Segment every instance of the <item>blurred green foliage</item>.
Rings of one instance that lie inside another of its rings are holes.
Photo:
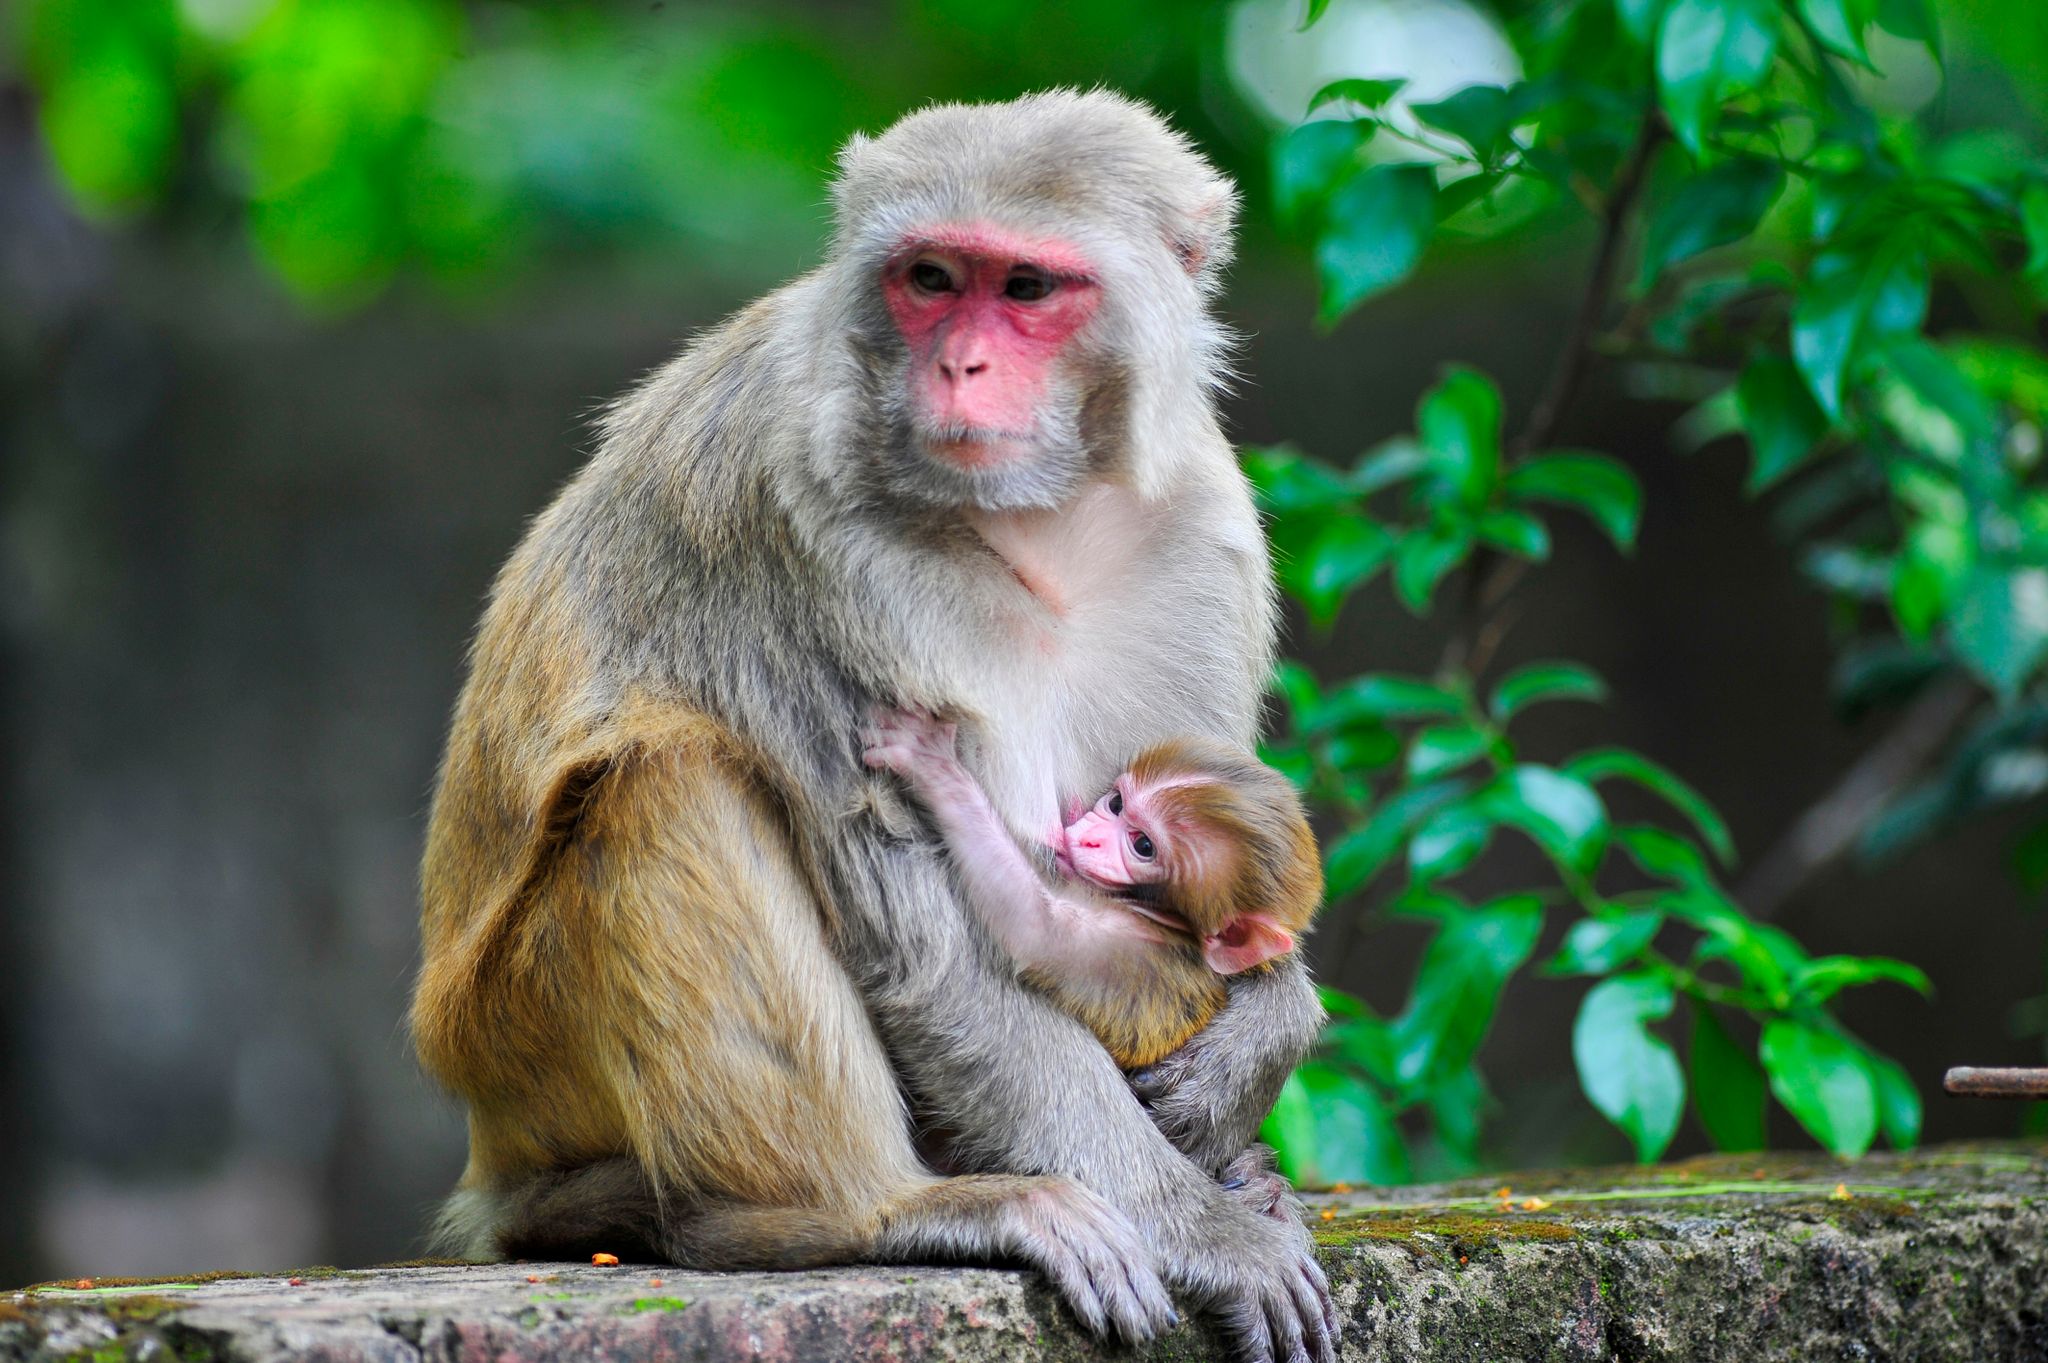
[[[1812,956],[1786,933],[1748,916],[1719,880],[1734,851],[1726,827],[1696,791],[1640,754],[1607,748],[1542,765],[1520,755],[1510,722],[1529,703],[1603,698],[1600,680],[1570,662],[1526,667],[1483,685],[1499,598],[1551,549],[1545,505],[1583,512],[1627,553],[1642,500],[1634,474],[1605,454],[1542,448],[1596,350],[1698,398],[1678,443],[1742,435],[1752,448],[1752,492],[1790,487],[1780,513],[1814,577],[1838,596],[1844,705],[1902,701],[1951,676],[1981,688],[1980,718],[1940,779],[1899,799],[1864,831],[1869,848],[1894,849],[1986,805],[2048,790],[2048,492],[2039,479],[2048,365],[2037,344],[2048,271],[2048,162],[2035,142],[1973,130],[1942,135],[1880,106],[1885,63],[1939,71],[1942,33],[1930,0],[1571,0],[1518,7],[1509,25],[1524,79],[1409,103],[1401,80],[1341,78],[1315,94],[1273,155],[1276,210],[1312,240],[1325,320],[1333,322],[1406,278],[1440,240],[1544,231],[1549,215],[1590,213],[1601,229],[1579,322],[1547,392],[1512,440],[1492,381],[1456,367],[1419,404],[1414,430],[1337,469],[1284,448],[1252,452],[1248,465],[1272,514],[1282,582],[1318,626],[1333,626],[1349,596],[1384,570],[1403,605],[1426,613],[1445,579],[1463,574],[1468,617],[1435,677],[1360,676],[1327,686],[1294,664],[1278,680],[1290,724],[1269,755],[1347,829],[1326,849],[1330,897],[1339,903],[1386,878],[1386,911],[1436,923],[1406,1007],[1388,1019],[1342,997],[1324,1054],[1294,1077],[1268,1128],[1290,1172],[1311,1182],[1405,1177],[1419,1139],[1438,1173],[1477,1168],[1484,1083],[1475,1061],[1503,987],[1533,956],[1547,910],[1575,916],[1544,972],[1589,978],[1571,1041],[1584,1096],[1649,1160],[1669,1147],[1689,1096],[1706,1134],[1724,1150],[1761,1145],[1767,1092],[1820,1143],[1842,1156],[1918,1139],[1921,1101],[1903,1070],[1850,1035],[1829,1008],[1842,988],[1884,982],[1930,991],[1916,967],[1883,958]],[[1505,830],[1534,841],[1557,883],[1468,904],[1451,887]],[[1599,787],[1619,780],[1654,791],[1679,819],[1657,826],[1614,824]],[[1682,1003],[1691,1023],[1685,1063],[1664,1033]],[[2020,849],[2027,874],[2044,877],[2048,834]],[[1757,1028],[1754,1049],[1734,1040],[1733,1016]]]
[[[44,142],[79,207],[101,219],[238,220],[260,260],[305,304],[324,311],[361,305],[406,274],[461,292],[516,283],[544,258],[687,246],[696,268],[752,284],[776,277],[816,246],[833,151],[844,138],[930,98],[1004,96],[1027,86],[1187,73],[1214,26],[1214,13],[1164,0],[1068,9],[1011,3],[907,6],[884,45],[873,41],[873,18],[854,10],[654,3],[628,6],[470,5],[443,0],[31,0],[18,10],[20,62],[35,94]]]

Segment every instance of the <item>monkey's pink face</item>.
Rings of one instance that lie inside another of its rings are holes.
[[[991,467],[1034,453],[1052,382],[1077,335],[1097,310],[1101,293],[1086,258],[1065,242],[1025,238],[985,225],[972,224],[921,233],[904,242],[886,270],[882,285],[886,303],[910,354],[910,395],[913,420],[929,453],[965,468]]]
[[[1105,889],[1118,889],[1165,880],[1167,874],[1160,863],[1165,834],[1147,814],[1143,793],[1126,774],[1093,806],[1081,812],[1066,824],[1058,854],[1074,873]]]

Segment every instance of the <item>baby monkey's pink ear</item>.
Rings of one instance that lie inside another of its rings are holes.
[[[1265,913],[1247,913],[1232,919],[1218,932],[1208,935],[1203,942],[1203,956],[1210,968],[1220,975],[1236,974],[1291,951],[1295,946],[1294,935]]]

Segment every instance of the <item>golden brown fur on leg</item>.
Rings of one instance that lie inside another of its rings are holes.
[[[443,1219],[451,1241],[468,1254],[581,1255],[600,1250],[706,1268],[783,1268],[875,1260],[906,1262],[1011,1259],[1045,1270],[1087,1325],[1137,1338],[1171,1310],[1134,1227],[1093,1193],[1062,1177],[933,1177],[916,1158],[898,1086],[858,995],[829,950],[813,892],[798,870],[777,812],[737,770],[738,750],[711,730],[671,727],[667,743],[630,745],[572,784],[579,807],[541,822],[555,837],[528,884],[495,915],[431,950],[414,1013],[423,1058],[471,1103],[472,1164]],[[480,1011],[497,1027],[498,1050],[473,1028]]]
[[[812,891],[796,868],[776,811],[735,770],[735,750],[708,726],[675,725],[663,746],[626,746],[603,764],[574,811],[544,821],[560,833],[523,887],[500,906],[433,934],[415,1009],[415,1031],[428,1068],[471,1103],[471,1165],[464,1188],[499,1199],[552,1172],[624,1154],[665,1194],[734,1199],[767,1205],[875,1205],[924,1174],[910,1147],[894,1078],[857,994],[829,950]]]

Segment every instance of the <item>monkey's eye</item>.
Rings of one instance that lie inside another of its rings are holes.
[[[1004,290],[1005,296],[1015,301],[1026,302],[1038,301],[1053,291],[1054,285],[1050,277],[1036,271],[1020,271],[1011,275],[1007,280]]]
[[[911,267],[910,276],[913,283],[922,290],[933,293],[949,292],[953,287],[953,278],[945,268],[931,261],[918,261]]]
[[[1140,831],[1134,831],[1131,837],[1131,845],[1134,852],[1141,860],[1150,861],[1153,857],[1156,849],[1151,839],[1144,833]]]
[[[1121,814],[1123,807],[1123,798],[1120,792],[1113,789],[1108,796],[1108,809],[1111,814]]]

